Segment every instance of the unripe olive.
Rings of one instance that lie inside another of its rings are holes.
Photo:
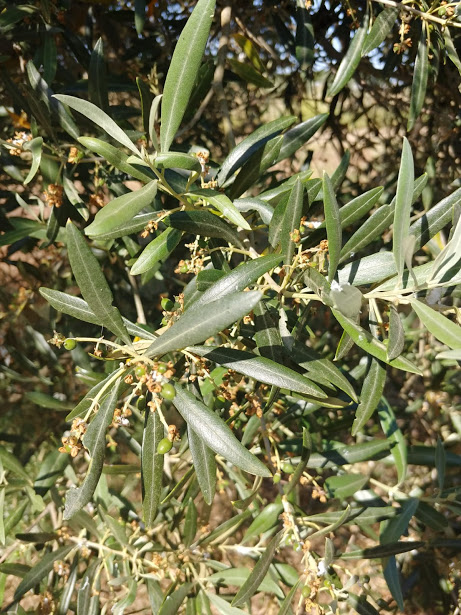
[[[176,393],[175,389],[173,385],[169,383],[165,383],[162,387],[160,394],[163,398],[170,401],[174,399]]]
[[[164,374],[167,370],[168,369],[166,364],[164,363],[159,363],[157,369],[156,368],[157,373],[162,374]]]
[[[281,477],[280,473],[277,473],[273,475],[273,482],[274,484],[278,484],[280,482],[281,478]]]
[[[307,598],[309,597],[311,593],[311,589],[310,586],[306,585],[302,588],[301,594],[303,598]]]
[[[165,297],[161,299],[161,306],[163,310],[170,311],[174,308],[174,304],[169,298]]]
[[[157,453],[163,455],[169,452],[172,448],[172,442],[167,438],[163,438],[158,444],[157,449]]]
[[[141,365],[140,365],[135,368],[135,374],[137,378],[139,378],[143,377],[146,373],[145,367]]]
[[[65,338],[63,345],[65,349],[70,351],[75,349],[77,345],[76,339],[68,338],[66,340]]]
[[[180,267],[179,272],[183,274],[188,273],[189,269],[187,264],[185,264]]]
[[[138,399],[136,403],[137,409],[141,411],[146,409],[146,397],[143,395],[141,395]]]
[[[295,471],[295,467],[289,462],[284,462],[281,466],[282,471],[287,474],[291,474]]]

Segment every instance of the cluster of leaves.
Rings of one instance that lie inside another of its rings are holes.
[[[37,209],[17,194],[16,201],[30,217],[13,217],[1,241],[13,255],[19,241],[32,238],[65,247],[73,277],[83,297],[73,295],[69,271],[40,292],[53,309],[49,317],[60,331],[50,341],[71,351],[82,381],[91,387],[66,417],[71,427],[60,448],[74,456],[44,449],[18,459],[8,446],[0,446],[0,540],[7,545],[0,567],[0,593],[5,595],[8,575],[22,577],[7,608],[24,613],[28,591],[41,586],[41,612],[51,604],[57,613],[98,613],[101,607],[122,613],[137,601],[143,585],[154,613],[244,613],[257,605],[256,592],[266,592],[276,613],[291,613],[294,606],[336,613],[344,606],[363,614],[405,607],[400,572],[412,570],[416,551],[430,555],[460,548],[452,532],[461,505],[458,480],[449,469],[461,465],[461,458],[438,441],[412,440],[400,428],[390,396],[398,395],[398,385],[386,389],[386,378],[421,393],[433,361],[443,373],[445,390],[459,382],[461,339],[456,302],[461,281],[461,188],[414,216],[428,177],[415,177],[412,147],[404,138],[396,186],[374,187],[340,203],[341,187],[349,165],[347,154],[333,173],[316,179],[308,169],[281,178],[272,169],[295,155],[329,120],[325,112],[297,124],[295,115],[267,121],[232,148],[220,165],[205,147],[171,149],[209,63],[201,64],[216,9],[214,0],[199,0],[176,43],[161,95],[154,96],[144,82],[138,81],[141,103],[140,130],[133,130],[109,104],[103,42],[97,42],[89,62],[88,100],[50,91],[49,61],[27,63],[32,141],[4,143],[6,149],[24,149],[32,154],[27,174],[10,164],[8,174],[29,185],[40,171],[52,213],[47,216],[40,198]],[[394,25],[396,13],[385,8],[370,28],[368,11],[330,85],[327,96],[336,97],[351,80],[362,56],[381,46]],[[377,560],[394,602],[383,600],[371,580],[342,562]],[[422,111],[425,89],[421,75],[426,36],[420,42],[410,106],[410,129]],[[299,5],[296,56],[305,70],[312,50],[309,13]],[[440,569],[442,605],[447,606],[461,584],[457,571]],[[49,410],[66,410],[67,404],[39,390],[29,399]],[[213,524],[216,502],[233,497],[231,512]],[[21,542],[40,555],[31,567],[21,562]],[[93,200],[88,208],[78,188],[93,179]],[[8,26],[23,18],[25,4],[3,16]],[[254,46],[241,39],[243,50],[258,72]],[[114,198],[92,216],[106,185]],[[359,528],[360,544],[347,546],[351,526]],[[161,309],[150,308],[152,293],[164,293]],[[97,136],[81,136],[80,122],[87,121]],[[233,71],[248,80],[248,66],[233,64]],[[252,570],[240,565],[244,555],[257,561]],[[136,28],[141,30],[141,2],[136,7]],[[456,65],[456,52],[446,44],[447,53]],[[295,567],[286,563],[286,553],[297,559]],[[61,129],[74,140],[66,145]],[[435,468],[436,485],[426,468]],[[449,418],[457,431],[456,412]]]

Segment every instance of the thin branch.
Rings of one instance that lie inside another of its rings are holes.
[[[223,83],[227,50],[229,41],[229,37],[231,16],[231,7],[227,6],[222,9],[221,16],[221,24],[222,34],[219,43],[219,47],[217,57],[217,66],[214,74],[213,87],[218,99],[222,116],[223,128],[229,150],[232,150],[235,146],[235,141],[228,107],[224,92]]]
[[[461,28],[461,23],[440,18],[419,10],[415,8],[394,0],[371,0],[374,2],[395,8],[404,11],[419,15],[423,20],[432,21],[436,23],[440,24],[445,27],[450,26]]]

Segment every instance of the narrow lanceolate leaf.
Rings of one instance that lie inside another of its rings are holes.
[[[209,34],[215,8],[215,0],[199,0],[196,5],[182,32],[176,45],[164,85],[161,115],[160,140],[161,152],[167,152],[172,142],[186,110],[201,62]]]
[[[442,440],[438,437],[436,446],[435,459],[435,465],[437,472],[437,480],[440,491],[443,489],[445,480],[446,465],[446,452]]]
[[[205,501],[209,505],[211,505],[215,494],[216,484],[216,467],[215,454],[196,433],[189,425],[188,428],[188,441],[194,467],[199,485]]]
[[[402,589],[400,581],[400,575],[397,566],[395,555],[391,555],[390,557],[383,560],[383,575],[392,596],[396,602],[401,612],[404,612],[404,602]]]
[[[411,301],[411,305],[422,322],[433,335],[441,342],[453,349],[457,349],[461,348],[461,327],[450,320],[442,314],[418,300],[415,299]]]
[[[350,160],[350,151],[346,150],[340,161],[340,163],[331,176],[331,184],[335,192],[340,186],[346,175],[349,166]],[[321,197],[316,197],[319,199]]]
[[[276,163],[290,157],[312,137],[322,126],[328,117],[329,113],[324,113],[313,117],[293,127],[284,134],[281,148],[277,158]]]
[[[388,228],[392,221],[394,212],[394,204],[390,203],[381,206],[363,223],[346,243],[341,250],[340,262],[343,262],[368,245],[377,238]]]
[[[330,477],[325,480],[325,486],[328,497],[343,499],[351,496],[358,491],[361,490],[368,481],[369,477],[361,474],[350,473]]]
[[[398,179],[395,207],[393,229],[393,253],[399,278],[401,281],[404,268],[404,240],[408,237],[410,225],[410,215],[412,200],[414,177],[414,169],[413,158],[410,144],[404,137],[401,161]]]
[[[383,191],[383,187],[378,187],[372,189],[361,195],[355,198],[344,206],[340,208],[339,213],[341,224],[343,229],[361,219],[378,201]]]
[[[122,145],[126,147],[139,156],[140,152],[121,128],[103,111],[91,102],[68,95],[63,95],[54,95],[58,100],[84,115]]]
[[[231,605],[240,606],[250,599],[258,589],[266,574],[272,562],[273,558],[285,531],[286,530],[280,530],[272,539],[264,552],[253,569],[250,575],[246,581],[242,586],[233,600]]]
[[[283,344],[278,325],[266,305],[264,301],[260,301],[254,309],[255,334],[254,338],[256,342],[259,354],[263,357],[270,359],[280,365],[284,365],[284,359]]]
[[[300,583],[300,579],[295,583],[295,584],[290,590],[283,601],[280,609],[277,615],[291,615],[292,613],[291,604]]]
[[[389,322],[389,333],[387,353],[390,361],[400,356],[403,350],[405,341],[405,334],[401,319],[395,306],[391,305],[390,307]]]
[[[133,164],[127,163],[128,157],[126,153],[119,148],[112,145],[103,140],[91,137],[80,137],[78,140],[84,147],[104,158],[107,162],[123,172],[143,182],[149,182],[156,177],[149,168],[141,165],[141,159],[138,167]]]
[[[304,189],[303,185],[299,177],[291,190],[284,213],[281,238],[282,251],[284,255],[284,261],[285,265],[291,264],[295,249],[294,232],[298,231],[302,214]]]
[[[88,92],[90,101],[95,105],[107,113],[109,108],[106,67],[104,57],[104,47],[102,38],[99,38],[95,45],[91,56],[88,77]]]
[[[124,223],[105,233],[98,235],[97,240],[100,241],[105,241],[122,237],[125,237],[132,234],[136,234],[143,230],[146,226],[150,226],[150,221],[155,221],[157,216],[155,212],[150,211],[146,213],[140,213]]]
[[[430,239],[451,222],[453,214],[453,209],[457,204],[461,203],[461,188],[458,188],[457,190],[434,206],[430,210],[411,225],[409,232],[416,237],[414,249],[416,251],[428,243]]]
[[[273,207],[261,199],[249,197],[250,198],[243,198],[234,200],[234,205],[240,212],[255,211],[259,214],[264,224],[269,224],[274,212]]]
[[[394,444],[391,450],[391,453],[394,459],[397,471],[399,485],[405,479],[407,468],[407,446],[403,435],[397,424],[394,412],[386,400],[382,398],[378,407],[378,413],[382,428],[386,435]]]
[[[260,460],[251,453],[239,442],[225,422],[193,395],[178,384],[175,385],[176,394],[173,400],[173,404],[193,431],[201,438],[210,449],[246,472],[260,476],[271,476],[270,472]]]
[[[295,341],[290,351],[290,357],[301,367],[314,375],[323,376],[333,385],[344,392],[355,401],[357,401],[357,396],[352,385],[334,363],[328,359],[322,358],[318,355],[310,348],[300,343]]]
[[[201,171],[201,165],[199,159],[195,156],[181,152],[171,152],[158,154],[155,159],[155,167],[160,169],[173,168],[178,168],[188,170]]]
[[[301,70],[306,70],[314,62],[314,43],[315,43],[313,27],[309,10],[307,9],[304,0],[297,0],[296,5],[296,11],[295,16],[296,20],[295,51],[296,58],[299,63]]]
[[[443,35],[444,36],[445,50],[448,56],[453,63],[456,67],[461,75],[461,62],[455,47],[453,43],[453,40],[450,33],[449,28],[444,28]]]
[[[157,452],[157,446],[164,436],[164,428],[157,411],[153,412],[147,407],[143,435],[141,459],[142,474],[143,508],[143,518],[145,523],[148,528],[152,528],[156,516],[161,497],[162,484],[163,464],[164,456]]]
[[[96,415],[90,424],[83,438],[83,444],[88,451],[90,456],[90,461],[85,479],[81,487],[75,488],[71,488],[67,493],[64,514],[64,519],[69,519],[90,502],[97,485],[102,472],[106,448],[106,432],[113,419],[114,411],[116,407],[119,395],[120,379],[113,387],[111,392],[108,396],[102,403],[98,410]]]
[[[138,213],[146,207],[152,204],[157,192],[157,180],[153,180],[148,184],[140,189],[118,197],[107,204],[101,209],[97,213],[94,220],[85,230],[85,234],[91,237],[96,237],[101,234],[109,232],[133,218]]]
[[[223,239],[229,243],[243,247],[241,240],[236,230],[222,219],[209,211],[187,211],[175,212],[163,221],[170,226],[189,233],[206,237],[219,238]]]
[[[53,569],[53,565],[55,561],[64,559],[69,552],[74,548],[74,545],[61,547],[43,556],[37,565],[36,565],[26,573],[23,579],[15,591],[14,598],[17,601],[28,591],[34,587]]]
[[[360,61],[362,53],[362,49],[367,35],[368,23],[369,19],[367,10],[364,16],[360,28],[356,31],[348,49],[344,57],[339,66],[333,82],[329,88],[327,94],[330,97],[336,96],[350,80],[354,73]]]
[[[70,220],[66,225],[67,233],[67,244],[70,262],[73,273],[82,294],[91,309],[99,320],[99,324],[103,325],[123,340],[126,344],[130,344],[130,339],[118,309],[112,305],[113,299],[112,293],[102,272],[99,263],[80,232]]]
[[[25,150],[31,151],[32,157],[32,162],[31,167],[27,176],[25,180],[24,179],[24,184],[28,184],[35,176],[39,168],[42,153],[43,139],[42,137],[37,137],[28,142],[26,142],[23,146]]]
[[[176,229],[170,227],[161,233],[151,242],[146,246],[131,269],[131,275],[137,275],[145,272],[155,266],[157,262],[163,260],[169,256],[179,243],[182,236],[182,232]]]
[[[387,8],[382,11],[375,20],[371,29],[366,38],[362,51],[362,56],[368,55],[371,51],[375,49],[385,40],[395,24],[398,14],[398,10],[394,8]]]
[[[158,615],[177,615],[179,608],[190,591],[193,585],[192,583],[184,583],[178,587],[169,595],[165,598],[159,611],[158,610]]]
[[[279,154],[283,140],[283,136],[279,135],[270,140],[260,149],[253,154],[242,167],[231,187],[229,193],[229,197],[233,200],[238,197],[261,180],[266,170],[275,163]]]
[[[238,266],[228,274],[218,280],[194,302],[194,306],[204,305],[222,298],[236,292],[240,292],[254,283],[267,272],[277,266],[281,262],[282,256],[272,254],[248,261]]]
[[[342,235],[341,224],[339,210],[331,181],[326,172],[323,173],[323,194],[325,214],[325,219],[328,243],[329,258],[328,281],[332,281],[335,275],[338,264],[341,251]]]
[[[353,340],[355,344],[371,355],[388,364],[399,369],[420,375],[422,374],[418,367],[408,360],[403,357],[399,357],[390,361],[387,359],[387,349],[385,345],[373,337],[370,333],[335,309],[332,309],[333,314],[343,328]]]
[[[221,597],[217,595],[207,592],[207,596],[212,604],[217,610],[216,612],[220,613],[220,615],[244,615],[248,612],[240,609],[236,607],[231,606],[228,602]]]
[[[418,51],[415,62],[413,74],[413,79],[411,91],[410,109],[407,127],[408,132],[414,127],[415,122],[421,111],[425,98],[427,86],[429,70],[428,48],[427,41],[427,30],[424,22],[422,20],[421,24],[422,28],[418,47]]]
[[[40,288],[39,292],[50,304],[54,308],[58,311],[68,314],[76,318],[96,325],[101,324],[101,320],[90,308],[87,302],[80,298],[52,289],[44,288]],[[137,325],[122,317],[122,321],[130,335],[137,336],[143,338],[154,339],[156,336]]]
[[[197,189],[189,193],[185,196],[200,197],[218,210],[229,220],[236,225],[241,227],[247,230],[251,230],[251,228],[245,219],[227,196],[214,190],[208,189]]]
[[[347,560],[358,559],[376,559],[378,558],[389,557],[396,554],[408,552],[414,549],[420,548],[426,544],[424,541],[402,541],[379,546],[356,550],[337,555],[338,558]]]
[[[244,139],[233,149],[225,160],[217,176],[218,186],[224,185],[227,179],[247,161],[254,152],[263,147],[265,143],[280,133],[296,121],[296,116],[289,116],[280,118],[260,127],[250,135]]]
[[[260,357],[249,352],[234,349],[205,346],[192,346],[189,350],[193,353],[219,364],[260,382],[318,398],[326,398],[327,396],[318,386],[303,376],[291,369],[278,364],[271,360],[264,357]]]
[[[371,416],[378,405],[383,392],[386,379],[386,370],[382,363],[375,358],[371,358],[370,367],[366,375],[364,380],[360,397],[360,403],[356,411],[354,422],[352,426],[352,435],[355,436],[363,427]]]
[[[447,273],[454,267],[459,268],[459,262],[461,259],[461,218],[459,218],[448,242],[434,260],[430,275],[426,282],[429,283],[440,282],[444,280],[450,280],[451,276]]]
[[[197,306],[193,304],[177,321],[149,346],[145,353],[146,357],[160,356],[169,352],[181,349],[202,342],[212,336],[231,325],[251,311],[261,298],[262,294],[257,291],[252,291],[233,294],[207,304]]]
[[[229,568],[219,570],[207,578],[210,582],[216,585],[236,586],[240,587],[245,583],[249,576],[251,571],[248,568],[243,567]],[[280,598],[284,598],[284,595],[277,583],[272,579],[270,575],[266,574],[257,591],[264,591],[275,595]]]

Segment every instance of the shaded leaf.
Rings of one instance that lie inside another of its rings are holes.
[[[257,591],[267,572],[272,562],[273,558],[285,531],[286,530],[282,530],[274,536],[256,564],[248,578],[242,586],[233,600],[232,605],[240,606],[250,599],[255,592]]]
[[[27,572],[16,589],[14,595],[14,599],[17,601],[28,591],[36,585],[53,569],[53,565],[55,561],[64,559],[69,552],[74,548],[74,545],[61,547],[43,556],[40,561]]]
[[[306,7],[304,0],[297,0],[295,18],[296,20],[295,51],[296,58],[300,66],[301,70],[305,70],[313,64],[314,58],[314,43],[315,43],[313,27],[309,11]]]
[[[299,578],[295,585],[294,585],[286,596],[282,603],[280,610],[278,611],[278,615],[291,615],[292,611],[291,604],[296,592],[301,581]]]
[[[252,155],[245,163],[236,177],[229,191],[229,196],[232,200],[238,197],[255,184],[262,178],[266,170],[275,163],[279,154],[284,137],[280,135],[270,140],[261,148]]]
[[[401,483],[405,478],[407,470],[407,446],[403,435],[397,424],[394,412],[386,400],[382,398],[378,407],[378,414],[382,428],[387,437],[396,444],[391,448],[391,453],[394,459],[397,471],[398,479],[398,483]]]
[[[0,445],[0,461],[4,469],[11,471],[12,473],[26,481],[29,485],[31,483],[31,479],[29,475],[25,470],[22,465],[16,457],[16,456],[9,452],[4,446]]]
[[[277,324],[274,320],[264,301],[260,301],[254,309],[254,314],[255,330],[254,339],[257,345],[258,351],[261,356],[276,362],[282,366],[284,362],[283,344]]]
[[[428,243],[431,238],[433,237],[448,224],[452,221],[453,213],[453,208],[457,205],[461,203],[461,188],[458,188],[457,190],[439,202],[426,213],[413,223],[410,227],[409,233],[416,237],[414,249],[416,251]]]
[[[198,513],[192,498],[189,501],[186,512],[184,523],[184,527],[182,540],[187,549],[192,543],[197,531],[197,523]]]
[[[199,0],[195,6],[177,42],[170,64],[164,86],[161,114],[160,143],[162,153],[168,151],[186,110],[200,65],[208,38],[215,8],[215,0]]]
[[[219,596],[211,593],[207,592],[207,595],[210,601],[216,608],[221,615],[245,615],[247,611],[242,611],[241,609],[231,606],[228,602]]]
[[[94,419],[91,422],[83,438],[83,445],[88,449],[90,457],[90,461],[85,479],[81,487],[77,488],[71,488],[67,493],[64,514],[64,519],[69,519],[82,508],[90,502],[99,480],[103,466],[106,448],[106,432],[113,419],[113,414],[118,401],[119,393],[120,379],[113,387],[111,392],[101,404]]]
[[[172,227],[192,234],[223,239],[229,243],[243,248],[242,242],[235,229],[228,224],[224,220],[208,211],[183,211],[174,213],[164,220],[164,223]]]
[[[446,464],[446,454],[444,446],[440,437],[438,437],[436,446],[435,459],[435,465],[437,472],[437,476],[438,486],[441,491],[444,485],[445,478]]]
[[[396,542],[369,548],[356,550],[337,555],[336,557],[340,559],[350,560],[357,559],[374,559],[386,557],[389,557],[396,554],[408,552],[414,549],[418,549],[426,544],[424,541],[405,541],[400,542]]]
[[[246,62],[241,62],[234,58],[229,58],[228,61],[232,71],[245,82],[253,84],[261,88],[273,88],[274,86],[273,82],[264,77],[263,75],[252,66]]]
[[[159,416],[158,412],[152,412],[149,407],[146,410],[143,435],[141,459],[142,474],[141,474],[143,498],[142,502],[143,510],[143,518],[147,528],[152,528],[157,512],[161,497],[163,468],[164,456],[156,452],[159,443],[164,437],[164,428]]]
[[[183,232],[170,227],[161,233],[152,241],[146,246],[130,270],[131,275],[137,275],[147,271],[156,265],[159,261],[164,260],[170,255],[179,243]]]
[[[39,168],[41,159],[43,142],[43,137],[37,137],[28,142],[24,143],[23,149],[31,151],[32,157],[32,162],[31,167],[27,176],[23,183],[28,184],[35,176]]]
[[[361,489],[368,481],[368,477],[361,474],[340,474],[342,475],[333,476],[326,479],[325,486],[329,497],[343,499],[353,495],[353,494]]]
[[[251,453],[239,442],[225,422],[193,395],[179,385],[175,385],[176,394],[173,403],[184,419],[210,449],[246,472],[262,476],[271,476],[270,472],[260,460]]]
[[[429,52],[427,42],[428,35],[425,22],[421,20],[421,33],[418,45],[418,50],[414,66],[411,92],[409,118],[408,117],[407,131],[411,131],[415,124],[416,119],[420,116],[426,93],[429,70]]]
[[[188,426],[188,440],[194,466],[198,482],[205,501],[209,505],[211,505],[215,494],[216,484],[216,464],[214,452],[210,449],[195,431]]]
[[[112,293],[102,272],[99,263],[79,231],[69,219],[66,226],[67,234],[67,243],[69,258],[74,276],[84,298],[98,319],[100,324],[106,327],[122,339],[125,343],[130,344],[130,340],[118,309],[112,305],[113,299]]]
[[[326,121],[329,115],[328,113],[324,113],[315,116],[293,127],[284,134],[281,148],[277,158],[276,162],[280,162],[280,161],[290,157],[312,137]]]
[[[106,113],[109,113],[109,104],[107,82],[106,67],[104,57],[104,46],[102,38],[99,38],[95,45],[91,55],[88,76],[88,92],[90,101]]]
[[[347,445],[337,446],[329,450],[325,450],[321,453],[315,452],[310,455],[308,462],[307,467],[312,468],[325,468],[337,466],[341,466],[359,462],[369,460],[383,453],[391,448],[392,443],[384,439],[375,439],[360,444],[352,445]]]
[[[334,79],[327,92],[328,97],[336,96],[350,80],[354,73],[361,59],[363,46],[367,36],[368,22],[368,9],[363,18],[361,26],[356,30],[348,49],[339,66]]]
[[[404,609],[404,605],[402,589],[396,562],[395,556],[391,555],[388,559],[384,560],[383,565],[383,575],[392,596],[396,602],[399,608],[403,613]]]
[[[349,516],[344,522],[345,525],[356,524],[361,525],[371,525],[379,521],[389,518],[391,518],[399,514],[399,509],[391,506],[371,506],[367,508],[361,507],[356,509],[352,509]],[[303,518],[303,521],[315,523],[313,524],[324,523],[329,525],[338,521],[343,514],[342,510],[338,511],[334,511],[312,515]]]
[[[280,515],[283,511],[283,504],[279,499],[266,505],[263,510],[259,512],[246,531],[242,542],[244,543],[249,541],[254,538],[259,538],[264,533],[272,529],[278,524]]]
[[[383,392],[386,379],[386,370],[382,363],[375,358],[371,358],[369,365],[370,365],[364,380],[360,397],[360,403],[356,411],[354,422],[352,426],[352,435],[356,436],[358,432],[362,429],[377,407],[381,398]]]
[[[175,588],[173,592],[166,596],[158,613],[158,615],[177,615],[179,608],[190,591],[193,586],[193,583],[185,583]]]
[[[230,176],[247,161],[254,152],[263,147],[265,143],[280,133],[289,126],[297,119],[294,115],[277,119],[262,126],[257,129],[250,135],[241,141],[229,154],[223,163],[217,177],[218,185],[223,186]]]

